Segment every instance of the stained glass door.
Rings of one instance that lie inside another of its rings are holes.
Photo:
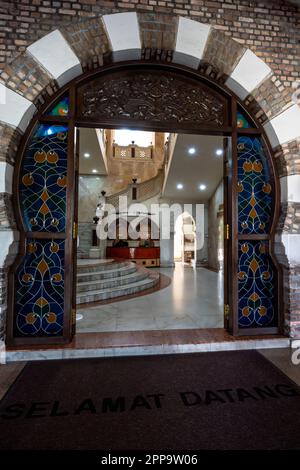
[[[74,319],[72,298],[73,282],[73,232],[72,228],[74,215],[73,193],[74,187],[74,156],[72,152],[74,145],[74,128],[65,118],[69,112],[69,102],[67,94],[48,113],[49,118],[36,124],[26,145],[18,175],[18,195],[19,217],[18,223],[21,234],[21,252],[16,263],[13,276],[13,294],[11,299],[13,315],[9,333],[15,343],[25,343],[28,338],[34,342],[57,342],[70,341],[72,334],[72,323]]]
[[[235,247],[237,258],[236,272],[237,304],[237,330],[239,334],[256,333],[263,329],[277,331],[279,324],[278,279],[279,274],[272,252],[272,229],[275,211],[275,196],[274,175],[263,139],[259,132],[248,133],[243,130],[251,128],[250,121],[238,112],[237,119],[238,127],[236,156],[237,160],[236,189],[237,199],[236,203],[237,211],[237,243]]]

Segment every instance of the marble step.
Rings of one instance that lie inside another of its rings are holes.
[[[135,263],[128,263],[124,266],[120,267],[116,267],[114,263],[110,265],[110,269],[84,272],[77,273],[77,283],[89,282],[102,281],[100,280],[120,278],[128,275],[133,274],[137,271],[137,267]]]
[[[106,289],[96,290],[91,291],[77,294],[77,305],[87,303],[104,300],[137,293],[153,287],[158,284],[159,280],[159,273],[152,272],[147,278],[133,283],[121,286]]]
[[[107,271],[113,269],[117,269],[125,267],[133,264],[135,264],[127,260],[117,260],[119,261],[111,260],[105,262],[98,260],[78,259],[77,262],[77,273],[87,273],[94,272]]]
[[[120,286],[131,284],[147,278],[148,278],[149,274],[146,269],[136,269],[135,272],[125,275],[118,276],[102,280],[96,280],[94,275],[91,276],[94,278],[85,282],[81,282],[81,281],[77,283],[77,293],[87,292],[94,290],[100,290]]]

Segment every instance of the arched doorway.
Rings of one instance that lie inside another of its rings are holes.
[[[183,214],[179,215],[175,223],[174,248],[174,261],[185,263],[195,267],[196,259],[197,248],[196,239],[196,224],[194,218],[189,213],[183,212]]]
[[[14,201],[20,233],[20,252],[10,271],[10,308],[7,337],[9,342],[14,344],[55,343],[70,341],[74,332],[76,312],[74,283],[77,228],[75,200],[77,188],[77,162],[74,158],[76,143],[75,126],[117,128],[128,126],[137,129],[230,136],[232,143],[225,148],[225,193],[226,197],[224,214],[225,240],[225,315],[229,331],[236,335],[267,333],[278,333],[281,329],[280,306],[280,269],[274,255],[274,233],[278,218],[279,206],[278,182],[269,147],[263,128],[247,114],[240,101],[226,89],[200,73],[178,65],[129,62],[103,67],[99,72],[87,73],[63,87],[33,120],[20,148],[18,164],[14,174],[15,194]]]

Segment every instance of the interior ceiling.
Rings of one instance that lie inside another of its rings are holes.
[[[107,173],[104,163],[102,154],[97,135],[95,129],[84,128],[80,128],[79,145],[79,173],[81,174],[102,175]],[[89,158],[84,158],[84,153],[90,154]],[[97,173],[93,172],[93,170],[97,170]]]
[[[224,138],[221,136],[211,136],[178,134],[177,140],[163,196],[172,200],[205,202],[209,200],[214,193],[223,176],[223,156],[216,156],[216,149],[223,149],[223,142]],[[196,150],[195,155],[190,155],[187,150],[193,146]],[[199,187],[200,184],[206,184],[206,190],[200,192]],[[183,183],[183,189],[180,190],[176,188],[178,183]]]

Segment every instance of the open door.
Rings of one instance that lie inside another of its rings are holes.
[[[73,235],[72,239],[73,241],[72,245],[73,259],[73,276],[72,299],[72,313],[73,311],[72,320],[72,335],[76,334],[76,299],[77,277],[77,256],[78,234],[78,196],[79,174],[79,153],[80,137],[80,133],[79,128],[75,128],[75,154],[74,177],[74,184],[75,182],[74,191],[74,203],[73,226]]]
[[[74,126],[69,124],[60,117],[63,110],[67,116],[71,110],[68,93],[51,107],[45,120],[36,124],[28,137],[14,175],[14,183],[17,190],[14,195],[14,204],[17,209],[17,223],[20,234],[20,251],[10,271],[10,293],[9,302],[10,312],[7,333],[7,343],[13,344],[69,343],[75,330],[76,312],[76,284],[75,280],[76,266],[73,262],[76,258],[77,216],[74,194],[77,190],[74,144],[75,145]]]
[[[225,137],[224,140],[224,185],[224,328],[229,331],[232,331],[233,325],[233,320],[232,297],[231,280],[233,276],[232,255],[233,249],[231,241],[232,213],[232,143],[230,138]]]

